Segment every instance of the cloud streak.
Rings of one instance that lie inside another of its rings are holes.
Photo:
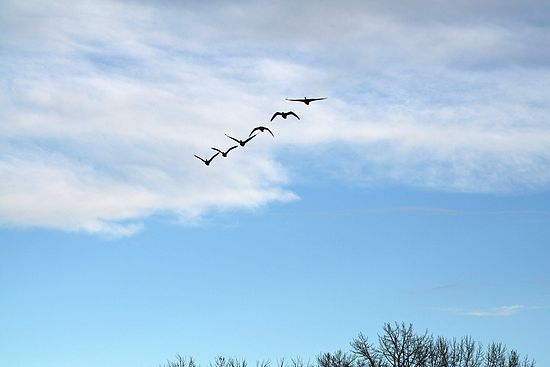
[[[513,316],[522,312],[536,310],[541,310],[546,309],[549,307],[541,306],[529,306],[518,304],[508,305],[502,306],[486,309],[480,309],[466,310],[458,308],[434,308],[441,311],[450,312],[457,315],[473,317],[506,317]],[[439,287],[434,290],[441,290],[452,289],[445,286],[443,287]]]
[[[11,226],[35,226],[128,236],[141,228],[143,218],[156,213],[168,213],[187,223],[212,210],[253,209],[274,202],[286,202],[299,198],[290,187],[300,161],[316,174],[327,171],[345,180],[371,185],[388,183],[464,192],[511,192],[547,188],[550,184],[550,68],[550,53],[540,44],[548,44],[548,21],[532,10],[541,3],[522,6],[510,1],[508,12],[496,5],[444,5],[436,11],[427,0],[382,8],[375,2],[344,1],[337,9],[331,2],[320,2],[314,7],[292,3],[224,2],[191,3],[126,1],[25,3],[6,1],[0,5],[0,191],[0,223]],[[230,159],[217,159],[208,170],[192,156],[211,154],[210,146],[228,146],[224,133],[243,136],[275,111],[291,108],[304,118],[300,121],[277,121],[272,125],[277,139],[260,136],[244,150],[234,150]],[[289,105],[283,98],[305,96],[330,96],[326,103],[310,106]],[[470,22],[472,14],[485,14],[485,22]]]
[[[526,309],[524,305],[512,305],[508,306],[503,306],[488,310],[476,310],[472,311],[464,312],[464,315],[468,316],[479,317],[500,317],[511,316],[516,314]]]

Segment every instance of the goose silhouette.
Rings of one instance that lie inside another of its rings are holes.
[[[305,97],[302,99],[285,99],[288,101],[302,102],[309,106],[310,102],[323,100],[326,99],[327,99],[327,97],[317,98],[309,98]]]
[[[220,153],[222,156],[223,157],[227,157],[227,154],[232,150],[238,147],[238,145],[237,145],[230,147],[227,151],[223,152],[223,151],[217,148],[213,147],[211,149],[216,151]]]
[[[219,152],[215,154],[210,158],[208,159],[204,159],[196,155],[194,155],[197,159],[201,160],[206,166],[209,166],[212,161],[216,156],[220,154],[220,152]]]
[[[250,137],[255,131],[259,131],[261,132],[268,131],[274,138],[274,135],[270,129],[264,126],[258,126],[253,129],[249,135]]]
[[[237,139],[226,134],[225,134],[227,137],[233,140],[238,143],[242,147],[244,147],[246,143],[247,143],[255,137],[256,137],[257,134],[251,136],[245,140],[244,141],[242,140]]]
[[[276,116],[280,116],[284,119],[285,119],[290,115],[294,116],[299,120],[300,120],[299,116],[295,113],[292,111],[288,111],[290,112],[276,112],[272,117],[270,121],[274,121],[273,120]]]

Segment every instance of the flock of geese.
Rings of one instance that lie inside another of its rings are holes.
[[[197,155],[193,155],[200,160],[207,166],[211,165],[212,160],[220,154],[224,157],[227,157],[228,153],[239,146],[243,147],[250,141],[259,134],[267,131],[274,137],[273,133],[268,127],[262,126],[257,126],[252,130],[247,138],[243,140],[225,134],[228,138],[239,144],[231,147],[224,151],[218,148],[214,147],[210,148],[216,152],[214,155],[207,159],[205,159]],[[299,120],[300,119],[298,115],[292,111],[286,112],[275,112],[269,121],[272,122],[277,116],[281,116],[283,119],[287,119],[288,116],[293,116]],[[300,99],[286,99],[287,101],[300,102],[304,103],[306,105],[310,105],[310,102],[323,100],[328,97],[318,98],[307,98],[305,97]]]

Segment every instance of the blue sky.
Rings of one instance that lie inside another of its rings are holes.
[[[550,225],[550,67],[548,5],[543,2],[464,2],[449,4],[430,1],[392,2],[384,5],[363,1],[325,2],[185,2],[110,1],[78,2],[0,1],[0,346],[0,366],[151,366],[179,353],[196,356],[204,364],[218,354],[256,359],[300,356],[313,359],[318,352],[345,348],[360,331],[374,337],[385,322],[403,321],[448,337],[470,335],[483,342],[501,341],[545,365],[550,315]],[[276,138],[263,134],[225,159],[217,158],[208,169],[192,156],[211,154],[210,146],[229,147],[225,133],[244,137],[257,124],[270,125]],[[284,97],[325,96],[329,99],[306,106],[285,102]],[[302,119],[268,121],[274,111],[295,110]]]

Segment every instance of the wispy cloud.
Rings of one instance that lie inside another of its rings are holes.
[[[462,308],[450,307],[439,307],[433,308],[440,311],[449,312],[458,315],[473,317],[503,317],[512,316],[522,312],[528,311],[537,310],[547,309],[549,307],[539,306],[530,306],[518,304],[513,305],[508,305],[491,308],[483,309],[474,309],[466,310]]]
[[[258,207],[272,202],[298,199],[291,187],[294,171],[281,162],[305,162],[311,170],[328,170],[341,179],[369,185],[389,182],[445,190],[473,192],[509,192],[550,187],[550,75],[547,26],[537,21],[541,2],[507,8],[448,5],[434,9],[424,0],[381,8],[376,2],[346,1],[338,5],[321,1],[314,7],[287,2],[192,3],[127,1],[71,2],[5,1],[0,4],[0,224],[34,226],[126,235],[139,230],[142,218],[155,213],[168,213],[184,221],[193,221],[208,211]],[[224,133],[246,135],[254,125],[269,118],[274,110],[290,107],[282,98],[326,94],[328,102],[309,107],[292,105],[303,121],[276,122],[276,139],[263,139],[206,169],[192,155],[209,155],[211,146],[228,146]],[[484,22],[471,23],[472,13],[485,13]]]
[[[467,316],[480,317],[494,317],[511,316],[516,314],[526,309],[525,305],[511,305],[507,306],[503,306],[492,309],[486,310],[474,310],[462,313]]]

